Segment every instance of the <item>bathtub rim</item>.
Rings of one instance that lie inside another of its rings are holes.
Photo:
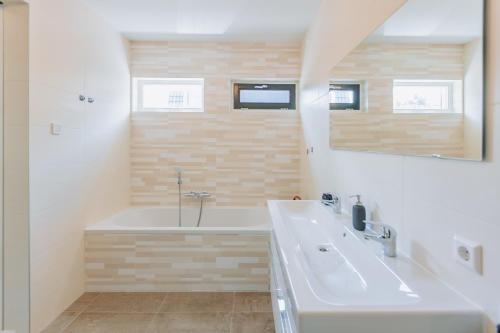
[[[270,235],[272,228],[270,218],[267,224],[261,224],[249,227],[162,227],[121,226],[112,222],[113,218],[132,210],[163,209],[178,209],[174,206],[129,206],[95,223],[88,224],[84,230],[85,234],[107,233],[122,234],[155,234],[164,233],[207,234],[243,234]],[[208,207],[212,208],[225,210],[250,209],[258,208],[267,210],[267,206],[244,206],[238,207],[233,206],[229,207]]]
[[[176,227],[149,227],[137,228],[128,227],[127,229],[123,228],[91,228],[87,227],[85,230],[85,234],[142,234],[172,234],[176,233],[183,234],[231,234],[238,235],[242,234],[263,235],[270,235],[272,229],[263,227],[253,229],[247,228],[230,228],[214,227],[210,228],[206,227],[195,228],[191,227],[182,228]]]

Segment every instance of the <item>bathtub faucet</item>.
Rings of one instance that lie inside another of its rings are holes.
[[[197,223],[197,227],[199,227],[201,222],[203,207],[204,200],[211,197],[211,194],[205,191],[197,192],[192,191],[190,192],[184,193],[184,196],[200,200],[199,216],[198,217]]]
[[[205,191],[198,192],[192,191],[190,192],[184,193],[184,196],[187,197],[198,199],[202,199],[211,197],[211,194]]]

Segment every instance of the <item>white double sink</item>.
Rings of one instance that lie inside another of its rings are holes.
[[[350,219],[334,213],[317,201],[268,201],[273,229],[273,240],[271,245],[272,261],[272,292],[276,326],[278,333],[367,333],[481,333],[483,317],[481,311],[405,256],[401,254],[394,258],[384,257],[379,243],[364,240],[361,233],[351,229]]]

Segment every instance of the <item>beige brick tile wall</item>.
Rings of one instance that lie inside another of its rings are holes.
[[[297,80],[300,74],[300,47],[296,45],[269,44],[140,42],[132,43],[131,67],[133,76],[141,77],[201,77],[205,79],[205,113],[136,113],[132,114],[131,165],[132,178],[131,199],[132,205],[177,205],[178,199],[175,166],[185,169],[183,191],[205,190],[215,194],[209,204],[220,206],[263,206],[267,199],[287,199],[299,191],[299,147],[300,121],[298,112],[268,111],[232,111],[232,80],[243,79],[266,79]]]
[[[393,79],[433,79],[462,80],[464,76],[464,64],[465,50],[463,45],[417,44],[365,44],[360,45],[336,66],[331,73],[332,78],[364,81],[369,106],[363,113],[330,112],[330,145],[337,149],[360,150],[419,155],[438,154],[455,157],[464,157],[464,120],[462,114],[443,115],[429,114],[393,114],[392,83]]]

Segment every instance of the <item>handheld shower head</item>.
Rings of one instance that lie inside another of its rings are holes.
[[[182,175],[183,169],[182,169],[178,167],[176,168],[175,169],[175,170],[177,174],[177,182],[179,185],[182,184]]]

